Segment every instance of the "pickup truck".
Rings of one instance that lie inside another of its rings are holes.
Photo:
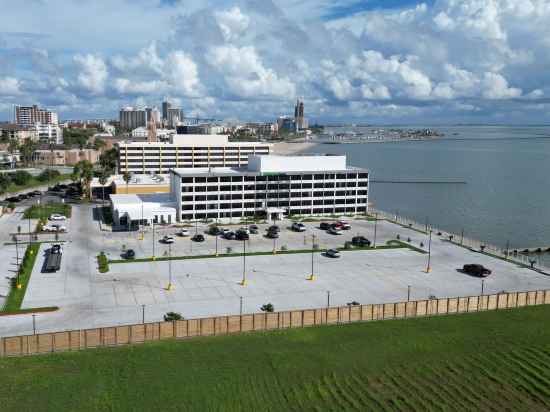
[[[48,272],[55,272],[60,269],[61,262],[62,256],[62,247],[58,244],[54,244],[51,248],[47,250],[46,254],[45,271]]]

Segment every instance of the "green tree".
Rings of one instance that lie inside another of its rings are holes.
[[[102,203],[104,206],[105,202],[105,184],[107,183],[108,179],[108,173],[104,170],[102,170],[99,175],[99,183],[101,184],[102,188]]]
[[[22,186],[28,183],[32,180],[32,176],[31,174],[27,172],[22,170],[19,170],[12,174],[12,182],[19,186]]]
[[[38,146],[38,143],[34,142],[29,139],[27,139],[19,148],[20,153],[23,160],[24,165],[27,166],[31,163],[33,155],[36,150]]]
[[[130,173],[126,171],[123,175],[123,178],[126,183],[126,193],[127,195],[129,190],[128,188],[129,182],[131,178],[131,177]]]
[[[73,169],[73,175],[77,176],[79,181],[84,188],[87,198],[90,198],[90,185],[93,178],[93,165],[90,161],[86,160],[82,160],[75,165]]]
[[[99,158],[99,162],[100,166],[110,174],[115,174],[117,164],[118,154],[117,150],[115,148],[104,151]]]
[[[94,149],[98,150],[102,150],[106,145],[105,141],[101,139],[97,138],[96,138],[93,145]]]

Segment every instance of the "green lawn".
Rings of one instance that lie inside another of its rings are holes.
[[[17,185],[12,183],[6,188],[5,193],[15,193],[19,191],[36,188],[42,186],[52,186],[58,183],[71,179],[71,174],[61,174],[61,175],[47,181],[41,181],[34,177],[31,179],[24,185]]]
[[[482,410],[544,411],[550,408],[550,330],[547,326],[550,315],[550,305],[514,310],[417,319],[374,322],[176,341],[167,341],[135,346],[0,360],[0,399],[3,411],[117,411],[158,410],[282,411],[455,410]]]
[[[19,278],[19,284],[22,286],[19,289],[15,287],[17,281],[14,282],[1,312],[14,312],[20,310],[32,272],[40,247],[40,243],[33,243],[28,245],[21,262],[21,270]]]
[[[48,218],[52,214],[61,214],[67,217],[71,217],[71,205],[62,203],[48,203],[40,205],[34,205],[26,209],[24,213],[24,219],[31,218],[37,219],[42,218]]]

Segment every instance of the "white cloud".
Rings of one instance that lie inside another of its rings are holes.
[[[264,66],[254,47],[247,46],[239,48],[233,45],[227,45],[213,48],[209,50],[208,58],[213,66],[224,75],[225,81],[233,93],[237,94],[241,97],[257,97],[268,96],[289,99],[294,99],[296,92],[295,86],[287,77],[279,77],[275,71]]]
[[[102,58],[91,54],[87,54],[85,55],[78,55],[74,56],[74,61],[80,67],[80,71],[77,78],[80,85],[91,93],[96,94],[103,93],[108,75],[107,67]]]
[[[488,72],[485,73],[482,81],[483,89],[482,96],[488,99],[500,99],[513,98],[521,96],[522,90],[518,88],[509,87],[508,82],[501,74]]]
[[[199,78],[198,67],[191,57],[182,51],[175,51],[169,54],[165,62],[164,70],[165,70],[164,74],[168,82],[174,89],[176,91],[187,96],[195,96],[200,94],[201,84]]]
[[[119,93],[124,94],[147,94],[162,93],[166,88],[166,84],[161,81],[148,81],[138,82],[132,81],[126,78],[117,78],[114,82],[114,87]]]
[[[10,96],[17,95],[21,93],[20,88],[20,83],[18,79],[11,77],[0,78],[0,95]]]
[[[228,10],[215,12],[215,17],[219,27],[226,41],[230,41],[235,39],[245,32],[249,25],[250,20],[249,17],[241,12],[240,8],[236,6]]]

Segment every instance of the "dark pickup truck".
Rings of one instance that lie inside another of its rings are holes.
[[[62,249],[61,245],[55,244],[51,248],[47,250],[46,255],[45,272],[54,272],[60,269],[61,262],[62,256]]]

